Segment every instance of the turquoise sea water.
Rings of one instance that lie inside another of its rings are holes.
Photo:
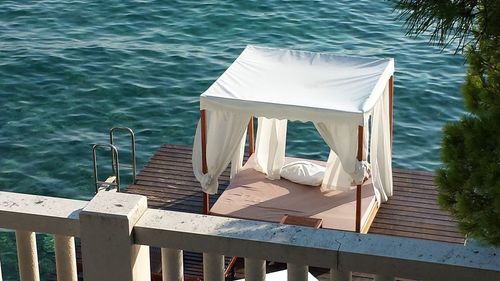
[[[465,71],[463,57],[428,45],[426,37],[416,40],[405,37],[401,21],[396,20],[390,3],[386,1],[146,1],[113,0],[103,1],[38,0],[28,1],[1,0],[0,8],[0,190],[82,199],[89,199],[93,194],[91,156],[91,143],[106,142],[108,129],[116,124],[133,128],[137,135],[138,165],[142,166],[162,143],[191,144],[198,115],[198,97],[230,64],[247,44],[367,56],[394,57],[396,61],[394,144],[394,166],[431,171],[439,166],[440,131],[444,122],[457,119],[463,111],[459,90]],[[287,151],[291,154],[321,158],[327,156],[327,149],[310,124],[295,123],[290,126]],[[0,254],[5,280],[16,280],[15,252],[12,247],[13,233],[3,233],[0,237]],[[43,275],[51,271],[51,254],[50,237],[39,236]]]

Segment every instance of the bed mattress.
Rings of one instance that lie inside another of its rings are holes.
[[[343,192],[333,190],[322,191],[320,187],[312,187],[294,183],[285,179],[273,180],[267,179],[265,175],[255,169],[255,159],[251,156],[242,169],[232,180],[229,186],[221,195],[209,212],[214,215],[273,222],[280,222],[284,215],[290,215],[306,217],[319,218],[323,220],[323,228],[337,229],[351,231],[355,231],[355,210],[356,186],[352,186],[350,190]],[[361,228],[367,230],[371,221],[373,212],[377,206],[371,178],[362,185],[361,216]],[[287,157],[286,163],[303,159]],[[325,166],[326,162],[307,160],[317,164]]]

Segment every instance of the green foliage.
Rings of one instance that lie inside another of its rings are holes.
[[[400,10],[400,17],[405,19],[407,32],[408,35],[417,36],[427,32],[431,33],[430,41],[434,43],[446,45],[458,39],[459,49],[465,46],[467,37],[471,34],[472,30],[475,12],[477,5],[477,1],[461,1],[439,0],[401,0],[396,2],[395,8]]]
[[[457,0],[398,0],[395,5],[400,11],[400,16],[406,20],[406,25],[409,35],[419,35],[427,32],[431,32],[431,41],[445,46],[452,42],[458,41],[458,49],[462,50],[467,46],[466,57],[469,66],[462,92],[466,108],[469,112],[458,121],[444,125],[441,158],[444,166],[438,170],[436,180],[439,193],[438,199],[441,206],[458,219],[460,231],[470,236],[495,245],[500,245],[500,23],[500,1],[496,0]]]
[[[457,43],[457,51],[463,51],[466,46],[476,45],[479,39],[485,36],[500,36],[500,26],[497,21],[500,13],[500,1],[496,0],[392,0],[396,9],[399,11],[399,17],[405,20],[405,26],[407,31],[407,35],[416,36],[430,32],[430,42],[444,46],[445,47],[451,43]]]
[[[479,118],[471,116],[465,116],[459,122],[447,124],[444,129],[444,134],[442,152],[442,160],[445,165],[438,172],[436,179],[439,189],[439,203],[448,210],[458,219],[460,230],[464,233],[490,243],[500,244],[500,165],[498,161],[500,155],[498,147],[500,140],[498,132],[500,116],[498,109],[495,115],[485,118]]]

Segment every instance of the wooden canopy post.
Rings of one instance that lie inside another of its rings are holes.
[[[362,184],[358,184],[356,188],[356,214],[355,231],[359,233],[361,232],[361,190]],[[363,153],[363,147],[364,139],[363,132],[364,134],[363,127],[364,126],[359,126],[358,129],[358,144],[357,159],[358,161],[362,161]]]
[[[248,132],[249,150],[249,156],[251,156],[254,152],[254,147],[255,143],[254,138],[254,119],[253,115],[250,119],[248,126]]]
[[[206,129],[206,114],[205,110],[201,110],[200,112],[201,134],[201,143],[202,149],[201,147],[202,155],[202,170],[203,174],[209,173],[208,172],[207,162],[206,155],[206,144],[207,140]],[[203,213],[205,214],[209,214],[209,196],[207,193],[203,192]]]
[[[389,80],[389,116],[390,132],[390,136],[391,146],[392,148],[393,129],[393,103],[394,85],[394,76],[391,76]]]

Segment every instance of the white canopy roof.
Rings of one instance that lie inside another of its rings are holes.
[[[237,59],[215,82],[212,86],[201,95],[200,102],[201,109],[244,112],[253,115],[271,118],[306,121],[322,121],[342,118],[363,125],[363,116],[371,111],[383,92],[388,80],[394,71],[394,59],[382,59],[346,56],[327,53],[319,53],[252,46],[247,46]]]
[[[322,187],[341,190],[350,188],[353,182],[357,184],[363,181],[368,172],[367,155],[369,151],[373,182],[378,202],[385,201],[392,193],[390,90],[392,86],[390,78],[394,71],[394,60],[356,57],[281,49],[247,46],[231,66],[200,96],[200,108],[204,110],[196,132],[193,147],[193,170],[204,191],[210,194],[217,193],[218,177],[232,161],[232,175],[237,174],[242,162],[247,125],[252,116],[259,117],[255,150],[257,165],[270,179],[278,178],[285,159],[287,120],[312,121],[320,134],[331,149]],[[358,143],[359,126],[363,127],[363,143]],[[202,153],[202,128],[204,127],[205,149]],[[358,148],[362,144],[362,159],[357,159]],[[205,173],[202,164],[203,154],[206,162]],[[368,115],[373,119],[368,127]]]

